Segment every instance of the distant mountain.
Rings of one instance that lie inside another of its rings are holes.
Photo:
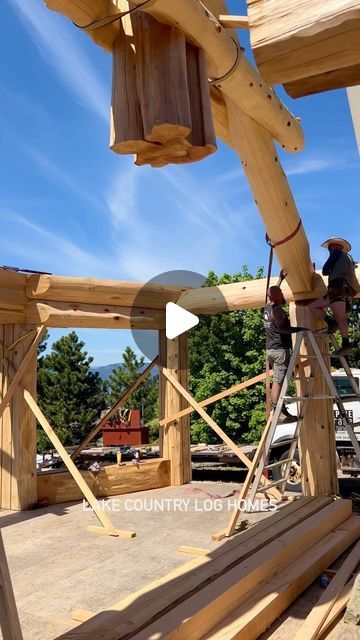
[[[122,366],[122,363],[117,363],[113,364],[110,364],[102,366],[95,367],[91,367],[91,371],[99,373],[100,376],[102,380],[107,380],[111,374],[113,370],[114,370]],[[157,369],[154,367],[151,373],[152,377],[157,375]],[[148,366],[149,362],[146,362],[141,369],[141,371],[145,369]]]
[[[116,364],[111,364],[95,367],[91,367],[92,372],[97,372],[103,380],[105,380],[109,377],[113,370],[119,368],[121,365],[121,363],[114,363]]]

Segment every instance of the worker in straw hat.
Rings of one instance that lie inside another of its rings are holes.
[[[351,353],[353,347],[349,344],[347,313],[350,309],[349,299],[355,295],[360,289],[355,274],[353,259],[348,255],[351,249],[350,243],[342,238],[335,237],[331,237],[322,244],[321,246],[329,251],[329,256],[322,269],[322,274],[328,277],[328,292],[324,297],[316,300],[309,305],[310,309],[315,316],[326,321],[327,325],[327,330],[331,333],[338,329],[342,337],[342,347],[336,351],[337,355],[345,355]],[[332,309],[333,317],[326,314],[325,309],[329,307]]]

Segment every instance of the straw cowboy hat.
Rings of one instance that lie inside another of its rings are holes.
[[[337,237],[331,237],[322,244],[321,247],[328,249],[330,244],[340,244],[343,248],[343,250],[347,253],[351,251],[351,246],[349,242],[341,238]]]

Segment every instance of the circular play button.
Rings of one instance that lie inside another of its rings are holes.
[[[182,294],[189,289],[202,287],[206,281],[206,276],[192,271],[180,270],[174,270],[161,273],[150,280],[140,289],[132,306],[131,315],[134,319],[139,317],[139,309],[149,308],[154,310],[154,317],[158,318],[163,317],[163,325],[168,339],[172,339],[196,326],[200,320],[197,316],[181,307],[177,302]],[[158,336],[158,330],[148,329],[144,330],[132,329],[132,336],[137,346],[144,356],[151,361],[156,357],[159,351]]]

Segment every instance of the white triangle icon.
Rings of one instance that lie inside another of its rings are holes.
[[[175,303],[170,302],[166,304],[166,337],[169,339],[173,339],[195,326],[199,323],[199,318],[195,315],[184,309]]]

